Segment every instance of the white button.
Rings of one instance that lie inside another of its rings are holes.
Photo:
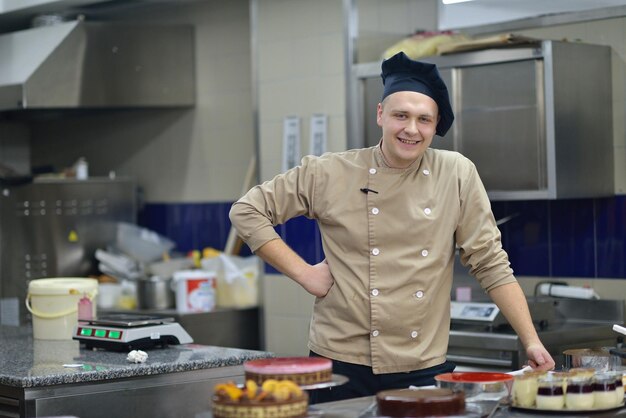
[[[432,211],[430,208],[426,208],[425,207],[424,212],[426,215],[430,215]]]
[[[421,253],[422,256],[424,257],[428,256],[429,253],[428,250],[422,250]]]
[[[377,170],[374,168],[370,168],[369,171],[370,174],[376,174]]]
[[[373,289],[371,292],[372,296],[378,296],[379,292],[379,290],[377,289]]]
[[[372,208],[371,212],[373,213],[371,214],[377,215],[379,213],[379,209],[375,207],[376,208]]]
[[[424,169],[423,172],[424,175],[428,176],[430,173],[431,172],[427,169]]]
[[[375,249],[372,249],[371,253],[375,256],[379,255],[380,254],[380,250],[377,248],[373,248]]]
[[[423,291],[419,290],[421,291],[417,291],[415,294],[416,297],[418,298],[422,298],[424,295]]]
[[[379,331],[377,330],[373,330],[375,331],[371,331],[373,332],[371,333],[373,337],[377,337],[379,335]]]
[[[414,338],[416,338],[418,336],[418,332],[416,331],[412,331],[411,333],[411,337]]]

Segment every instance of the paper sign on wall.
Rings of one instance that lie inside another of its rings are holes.
[[[310,125],[310,154],[319,156],[326,152],[327,146],[327,116],[323,114],[316,114],[311,116]]]
[[[298,165],[299,165],[301,157],[300,148],[300,118],[296,116],[288,116],[284,118],[283,131],[283,155],[282,168],[283,172]]]

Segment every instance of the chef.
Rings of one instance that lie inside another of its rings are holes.
[[[349,377],[348,384],[312,393],[312,403],[371,395],[383,389],[434,384],[434,375],[452,371],[455,365],[445,360],[449,337],[450,303],[455,247],[459,248],[461,260],[500,309],[518,335],[533,369],[548,370],[554,368],[554,361],[539,339],[532,322],[525,297],[513,274],[483,185],[473,163],[459,153],[428,148],[436,135],[444,137],[454,119],[447,89],[435,65],[411,60],[402,52],[382,62],[383,97],[377,108],[377,123],[382,129],[382,137],[377,146],[302,158],[301,164],[252,189],[232,206],[230,218],[241,237],[257,255],[316,297],[311,321],[308,347],[313,355],[333,359],[333,372]],[[273,227],[301,215],[317,220],[326,259],[318,264],[310,265],[285,244]]]

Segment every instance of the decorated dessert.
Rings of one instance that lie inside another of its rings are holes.
[[[303,386],[326,382],[332,380],[332,361],[326,358],[318,357],[284,357],[280,358],[275,358],[251,360],[244,363],[245,380],[252,380],[261,385],[265,380],[272,379],[279,380],[284,379],[291,380],[298,384]]]
[[[461,391],[456,391],[446,388],[438,388],[436,389],[404,389],[388,390],[377,393],[376,398],[379,415],[390,417],[419,417],[460,415],[465,413],[465,394]]]
[[[538,387],[536,399],[536,405],[538,409],[553,410],[559,410],[564,408],[565,402],[565,398],[564,383],[563,379],[557,378],[553,378],[550,374],[546,377],[538,379]]]
[[[551,372],[543,375],[523,374],[515,377],[512,393],[512,403],[515,407],[545,410],[556,410],[587,411],[597,409],[608,409],[620,406],[624,402],[623,372],[598,372],[593,369],[584,369],[578,368],[565,372]]]
[[[619,405],[618,401],[618,397],[615,377],[613,375],[606,373],[595,375],[593,386],[594,406],[601,408],[610,408]],[[623,400],[623,395],[621,400]]]
[[[565,405],[568,410],[588,410],[592,409],[594,404],[593,383],[592,378],[588,377],[585,373],[574,373],[567,381],[567,386],[565,398]]]
[[[212,404],[212,413],[214,418],[295,418],[307,416],[308,406],[308,395],[294,381],[268,379],[261,386],[251,380],[247,380],[244,387],[239,387],[234,382],[222,383],[215,386]]]
[[[538,378],[542,377],[546,373],[529,372],[516,376],[515,377],[512,389],[512,395],[513,403],[521,407],[532,407],[535,405],[538,387]]]

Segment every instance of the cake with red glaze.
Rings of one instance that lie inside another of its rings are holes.
[[[330,381],[332,378],[332,360],[321,357],[279,357],[273,358],[252,360],[244,362],[245,379],[254,381],[260,384],[269,379],[274,379],[278,380],[285,379],[291,380],[300,385],[310,385]]]
[[[461,415],[465,413],[465,397],[464,392],[445,388],[439,388],[435,389],[403,389],[387,390],[377,393],[376,397],[379,415],[390,417],[417,417],[440,416]]]

